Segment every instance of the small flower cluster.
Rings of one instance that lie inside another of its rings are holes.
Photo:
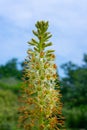
[[[40,21],[42,22],[37,22],[36,26],[37,28],[37,32],[33,31],[34,34],[38,37],[38,41],[37,41],[34,39],[30,40],[32,41],[28,43],[33,46],[34,46],[34,48],[27,51],[28,55],[26,61],[24,79],[24,84],[26,84],[22,87],[21,104],[21,105],[19,109],[20,114],[19,119],[19,123],[21,127],[25,129],[23,130],[59,130],[61,125],[63,125],[62,114],[62,105],[60,100],[61,96],[59,89],[55,89],[56,84],[55,80],[57,79],[57,67],[55,63],[54,64],[55,57],[54,53],[53,55],[54,50],[46,50],[44,49],[48,46],[50,46],[53,44],[50,42],[48,42],[48,40],[51,36],[51,35],[48,31],[47,33],[48,26],[48,22]]]

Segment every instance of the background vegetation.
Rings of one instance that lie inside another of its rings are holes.
[[[67,130],[78,130],[82,129],[86,130],[87,128],[87,55],[86,53],[83,57],[83,64],[80,66],[76,65],[70,61],[70,62],[64,64],[60,67],[64,70],[65,77],[61,78],[60,82],[61,92],[63,96],[62,99],[64,105],[63,110],[63,111],[65,118],[65,125]],[[17,121],[18,111],[17,113],[18,105],[18,100],[20,87],[22,82],[21,79],[22,75],[22,71],[23,63],[20,64],[21,68],[21,70],[18,69],[18,63],[17,59],[14,58],[6,63],[5,65],[0,65],[0,130],[19,130],[19,128],[17,128]]]

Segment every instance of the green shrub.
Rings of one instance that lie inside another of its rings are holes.
[[[17,124],[17,107],[18,109],[17,97],[14,93],[9,90],[5,90],[4,92],[4,90],[0,90],[0,130],[17,130],[17,126],[16,128]]]
[[[66,126],[69,128],[71,129],[69,130],[74,129],[78,130],[81,129],[87,129],[87,106],[80,106],[79,108],[77,107],[78,108],[75,107],[70,110],[71,109],[66,109],[62,110],[64,111],[64,113],[66,120]]]

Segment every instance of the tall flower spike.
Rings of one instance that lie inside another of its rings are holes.
[[[46,48],[52,45],[51,41],[50,43],[49,41],[49,37],[50,39],[52,35],[47,31],[49,26],[48,22],[40,21],[38,21],[35,26],[36,26],[36,31],[33,30],[33,34],[37,37],[36,38],[32,38],[30,42],[27,43],[33,47],[34,48],[28,50],[27,52],[28,54],[24,71],[25,71],[24,78],[24,85],[22,88],[21,100],[21,104],[19,110],[20,114],[19,119],[20,128],[21,127],[25,130],[59,130],[63,125],[62,108],[62,104],[60,100],[61,96],[59,89],[60,89],[58,85],[55,81],[56,81],[57,77],[57,68],[55,62],[54,64],[55,57],[54,53],[53,55],[54,50],[47,50]]]

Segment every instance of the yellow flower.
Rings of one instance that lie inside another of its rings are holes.
[[[53,68],[56,69],[57,68],[56,64],[53,64]]]
[[[42,50],[40,53],[40,57],[43,58],[44,54],[44,52]]]
[[[46,76],[48,81],[50,79],[50,75],[49,75]]]

